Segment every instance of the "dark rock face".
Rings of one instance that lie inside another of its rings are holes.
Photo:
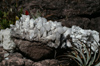
[[[26,0],[20,3],[22,4],[18,7],[20,8],[23,7],[23,9],[24,13],[26,9],[27,10],[29,11],[31,16],[36,14],[38,10],[41,14],[41,16],[42,16],[48,19],[49,20],[54,20],[62,22],[62,24],[68,27],[71,27],[72,25],[76,25],[81,27],[85,29],[89,29],[98,30],[96,31],[100,32],[99,29],[100,31],[99,22],[100,24],[99,20],[100,22],[99,16],[100,18],[100,1],[98,0],[52,0],[54,1],[50,0]]]
[[[25,2],[22,3],[22,5],[19,6],[24,8],[24,12],[25,10],[29,10],[30,12],[33,13],[32,15],[34,14],[34,11],[36,13],[37,10],[41,11],[42,16],[47,16],[49,18],[51,16],[52,18],[55,17],[55,18],[61,19],[65,17],[73,17],[73,16],[83,16],[83,17],[85,16],[88,17],[89,15],[90,17],[95,17],[91,15],[94,15],[97,16],[98,14],[97,13],[99,13],[100,14],[100,1],[99,0],[96,0],[94,1],[94,0],[54,0],[52,1],[52,0],[25,0]],[[97,14],[97,15],[94,14]],[[43,14],[44,14],[44,15]],[[59,17],[59,18],[58,18]],[[55,20],[56,20],[56,19]]]
[[[67,14],[71,17],[77,15],[87,15],[85,14],[89,15],[93,15],[91,14],[95,13],[100,11],[98,10],[100,7],[99,8],[100,2],[99,0],[94,1],[92,0],[66,0],[66,2],[65,9],[63,13],[66,14]],[[97,7],[96,8],[96,6],[97,6]]]
[[[33,60],[40,60],[46,58],[53,58],[54,56],[54,49],[51,48],[41,43],[37,42],[32,42],[24,40],[20,40],[16,39],[14,41],[19,49],[19,50],[21,53],[29,58],[31,58]]]
[[[90,22],[91,26],[88,27],[94,30],[97,30],[100,34],[100,17],[96,17],[98,18],[92,18],[91,20],[91,24]]]
[[[75,18],[63,19],[62,21],[62,25],[67,26],[71,28],[73,26],[71,25],[75,25],[79,26],[84,29],[88,29],[90,22],[91,21],[87,18],[73,17]]]

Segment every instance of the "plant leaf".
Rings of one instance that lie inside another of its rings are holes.
[[[73,59],[78,60],[76,61],[81,66],[83,65],[82,60],[79,57],[76,57],[71,55],[67,55],[69,57],[73,58]],[[77,61],[78,61],[78,62]]]
[[[91,66],[94,62],[96,58],[96,52],[95,52],[93,57],[89,64],[89,66]]]
[[[94,66],[100,66],[100,61],[99,63]]]
[[[87,48],[86,47],[85,45],[84,47],[86,51],[87,60],[86,61],[86,66],[88,64],[91,57],[91,52],[89,56],[89,52]]]
[[[74,49],[76,50],[80,53],[83,58],[84,62],[84,65],[86,65],[86,60],[85,56],[82,51],[76,48]]]

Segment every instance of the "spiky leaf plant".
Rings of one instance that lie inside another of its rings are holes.
[[[76,48],[73,49],[76,50],[71,52],[72,54],[73,55],[68,55],[66,56],[70,57],[76,61],[74,62],[77,62],[79,66],[99,66],[100,64],[100,63],[96,64],[98,61],[99,56],[100,54],[99,55],[100,51],[98,47],[98,52],[93,52],[90,47],[89,49],[86,45],[85,43],[83,47],[85,51],[85,53],[82,49]]]

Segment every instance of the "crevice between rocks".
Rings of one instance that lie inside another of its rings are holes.
[[[90,14],[92,15],[86,14],[77,15],[76,17],[87,18],[91,20],[93,18],[95,18],[100,17],[100,12],[96,12],[94,13]]]

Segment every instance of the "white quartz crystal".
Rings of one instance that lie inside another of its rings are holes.
[[[70,35],[71,31],[71,28],[67,28],[65,32],[63,33],[64,37],[68,37],[66,36]]]
[[[2,44],[4,49],[7,50],[11,51],[15,48],[15,44],[11,38],[11,32],[10,34],[11,30],[12,29],[8,29],[8,28],[4,30],[2,30],[0,31],[1,39],[1,44]]]
[[[5,53],[4,55],[4,59],[5,58],[9,56],[9,53]]]
[[[30,19],[30,23],[29,21],[30,25],[29,24],[30,28],[34,28],[34,19]]]
[[[92,47],[90,48],[94,51],[96,51],[97,50],[99,45],[100,45],[99,42],[99,33],[97,31],[91,30],[84,30],[81,28],[76,26],[72,26],[71,31],[70,37],[71,37],[74,44],[75,45],[78,47],[80,46],[81,47],[84,45],[82,44],[87,44],[87,45]]]
[[[61,43],[61,48],[72,47],[76,46],[78,48],[82,48],[84,45],[85,44],[93,50],[91,51],[98,51],[98,46],[100,46],[99,41],[100,40],[99,37],[99,33],[97,31],[93,30],[87,30],[83,29],[78,26],[73,25],[71,28],[66,27],[61,25],[61,22],[53,21],[46,21],[48,20],[42,17],[39,17],[35,19],[29,17],[31,16],[27,15],[21,15],[23,16],[19,19],[21,20],[16,21],[16,24],[14,25],[9,25],[12,27],[9,29],[1,30],[0,33],[0,46],[4,46],[2,47],[6,50],[10,50],[11,51],[15,48],[15,44],[12,39],[11,36],[14,37],[20,38],[21,39],[25,39],[31,41],[39,41],[47,43],[47,45],[51,47],[58,48],[58,47]],[[67,38],[70,36],[71,39]],[[74,46],[71,44],[72,42],[74,45]],[[70,40],[72,41],[69,41]]]
[[[55,40],[56,35],[54,34],[47,36],[46,39],[51,40]]]
[[[13,27],[12,29],[11,27],[11,36],[17,37],[18,38],[25,39],[31,41],[40,41],[44,42],[44,41],[48,43],[47,45],[51,47],[53,47],[57,48],[61,43],[62,40],[63,42],[62,41],[62,46],[60,47],[65,48],[67,47],[65,46],[69,47],[73,47],[73,46],[69,40],[68,38],[68,34],[71,37],[72,41],[73,44],[78,48],[83,48],[81,47],[85,44],[90,47],[91,45],[91,49],[94,51],[98,49],[97,48],[99,45],[99,33],[97,31],[93,30],[85,30],[77,26],[73,26],[70,28],[66,27],[61,25],[61,22],[53,21],[49,20],[51,21],[47,21],[45,18],[41,17],[36,18],[35,20],[31,18],[31,20],[29,15],[22,15],[22,16],[19,21],[16,21],[16,23]],[[11,42],[13,45],[13,42],[9,40],[10,41],[6,41],[3,43]],[[8,47],[3,47],[6,48],[8,49]],[[63,41],[64,39],[66,41]],[[0,40],[2,39],[1,37]],[[6,45],[5,43],[4,45]]]
[[[64,32],[64,31],[63,27],[58,27],[57,30],[58,33],[63,34]]]
[[[67,43],[66,43],[68,47],[72,47],[71,42],[67,40]]]
[[[50,23],[48,22],[47,21],[44,25],[44,26],[46,30],[46,31],[50,31],[51,27]]]

